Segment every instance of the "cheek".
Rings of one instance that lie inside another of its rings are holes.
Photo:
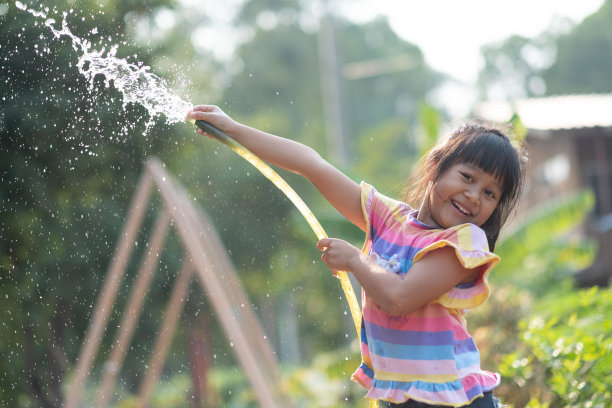
[[[483,222],[483,223],[487,221],[493,214],[495,211],[497,207],[497,204],[492,204],[489,206],[487,206],[486,211],[486,218]]]

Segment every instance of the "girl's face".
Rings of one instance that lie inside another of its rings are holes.
[[[447,228],[466,223],[470,223],[481,226],[486,222],[497,206],[503,192],[500,180],[482,170],[478,166],[468,163],[459,163],[453,165],[440,175],[437,181],[433,181],[429,190],[429,194],[419,212],[418,220],[426,224],[443,228]]]

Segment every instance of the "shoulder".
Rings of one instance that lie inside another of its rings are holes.
[[[482,229],[474,224],[462,224],[443,230],[433,230],[430,232],[429,243],[420,250],[414,257],[414,262],[416,262],[428,254],[438,249],[450,247],[454,250],[456,256],[460,263],[464,268],[471,269],[482,266],[487,265],[486,269],[489,270],[495,266],[499,261],[499,257],[489,250],[486,235]]]
[[[437,239],[447,240],[466,251],[479,251],[490,252],[488,242],[485,231],[477,225],[469,223],[462,224],[446,229],[442,230],[441,229]]]
[[[404,209],[410,209],[407,203],[387,196],[383,194],[376,190],[376,188],[366,182],[362,181],[360,185],[361,191],[361,198],[364,209],[370,209],[376,206],[382,206],[393,209],[397,208]]]

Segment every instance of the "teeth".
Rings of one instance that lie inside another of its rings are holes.
[[[458,209],[463,213],[466,215],[471,215],[471,214],[468,210],[464,208],[456,202],[454,200],[453,202]]]

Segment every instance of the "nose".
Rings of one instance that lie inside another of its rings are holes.
[[[467,198],[469,199],[471,203],[475,205],[479,205],[480,197],[479,191],[474,187],[475,188],[467,188],[464,193]]]

